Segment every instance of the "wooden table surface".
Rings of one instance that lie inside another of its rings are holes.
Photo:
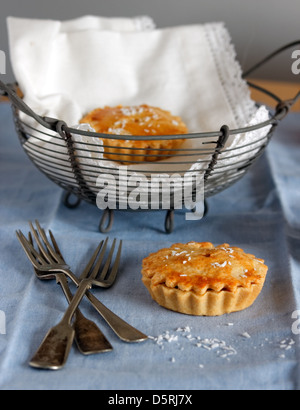
[[[288,100],[286,99],[294,98],[296,94],[300,91],[300,81],[297,83],[284,82],[263,80],[259,79],[250,79],[250,81],[257,85],[262,87],[279,97],[283,100]],[[258,102],[263,103],[269,105],[273,107],[275,103],[273,99],[260,92],[256,90],[251,89],[251,93],[252,99]],[[300,99],[292,108],[292,111],[300,112]],[[4,97],[0,97],[0,102],[5,102],[8,100]]]
[[[248,80],[252,82],[252,83],[262,87],[271,92],[283,100],[287,100],[295,97],[300,90],[300,75],[299,78],[299,82],[297,83],[282,82],[276,81],[271,81],[255,79]],[[274,106],[275,101],[271,98],[260,92],[252,89],[252,99],[258,102],[273,106]],[[300,100],[298,100],[296,104],[290,110],[300,112]]]

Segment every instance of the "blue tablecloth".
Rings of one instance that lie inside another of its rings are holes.
[[[73,348],[65,368],[57,372],[31,369],[28,362],[48,329],[59,321],[66,307],[64,296],[54,281],[43,282],[36,279],[30,264],[16,239],[15,229],[28,230],[28,221],[38,219],[44,227],[53,231],[67,261],[78,274],[103,234],[97,230],[102,211],[90,204],[82,203],[74,210],[67,209],[62,202],[63,191],[36,169],[24,152],[17,138],[9,105],[1,103],[0,108],[0,276],[0,389],[62,389],[141,390],[264,389],[298,389],[300,381],[299,349],[300,285],[300,115],[292,113],[282,121],[265,153],[244,178],[230,188],[208,200],[209,212],[201,221],[186,221],[183,212],[176,213],[174,233],[167,235],[164,230],[165,212],[116,212],[114,224],[109,236],[123,239],[122,268],[115,286],[108,290],[93,290],[96,296],[111,309],[133,325],[152,337],[143,344],[128,344],[120,341],[85,299],[82,304],[83,312],[98,324],[114,347],[113,352],[86,357]],[[141,281],[141,260],[151,252],[175,242],[186,242],[190,240],[229,244],[239,246],[265,260],[269,270],[265,287],[254,305],[245,311],[214,318],[189,316],[165,310],[153,302]]]

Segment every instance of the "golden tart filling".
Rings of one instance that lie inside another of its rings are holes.
[[[174,116],[170,112],[157,107],[150,106],[146,104],[135,106],[121,106],[98,108],[90,112],[81,119],[79,123],[87,123],[94,128],[97,133],[110,134],[124,136],[128,135],[138,137],[134,139],[115,139],[103,138],[104,152],[107,159],[125,163],[146,161],[148,162],[161,160],[169,157],[175,155],[185,140],[184,138],[144,140],[142,137],[187,134],[189,129],[179,116]]]
[[[199,315],[218,315],[247,308],[252,304],[262,289],[268,269],[263,260],[245,252],[240,248],[223,244],[215,247],[211,242],[190,242],[186,244],[174,244],[169,248],[165,248],[151,254],[143,260],[142,273],[142,279],[154,300],[164,307],[183,313]]]

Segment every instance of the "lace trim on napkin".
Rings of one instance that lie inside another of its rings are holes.
[[[255,114],[256,110],[255,104],[250,97],[250,92],[246,82],[241,80],[242,74],[242,70],[236,58],[236,52],[228,31],[223,23],[205,24],[204,26],[205,34],[210,45],[215,64],[226,98],[235,118],[237,128],[244,127]]]
[[[144,31],[150,31],[155,29],[156,27],[155,23],[154,22],[151,17],[147,16],[139,16],[133,19],[136,26],[136,30],[139,31],[139,30]]]

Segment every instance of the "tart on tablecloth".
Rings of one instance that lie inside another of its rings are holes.
[[[190,242],[186,244],[174,244],[169,248],[165,248],[151,254],[143,260],[142,271],[142,280],[154,300],[160,305],[168,309],[182,313],[193,315],[216,316],[245,309],[252,305],[262,290],[268,269],[263,260],[245,252],[240,248],[223,244],[215,247],[211,242]]]

